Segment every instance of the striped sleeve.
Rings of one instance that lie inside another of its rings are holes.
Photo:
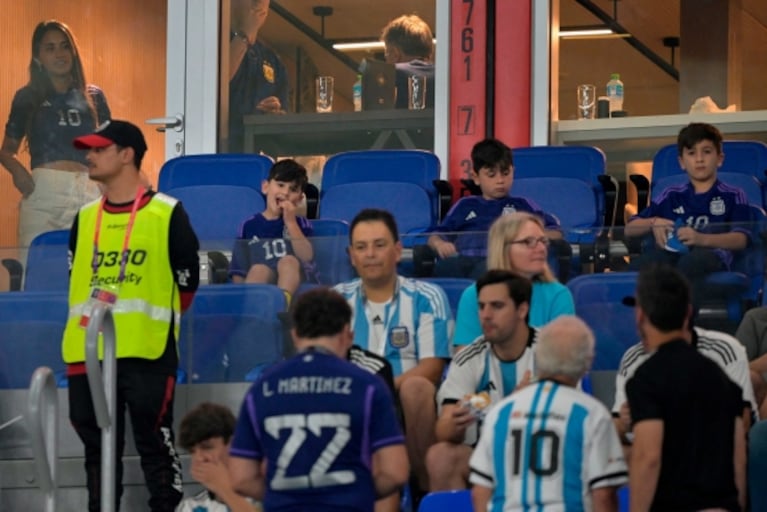
[[[418,287],[419,297],[415,304],[417,310],[418,320],[417,340],[418,346],[418,359],[433,357],[444,358],[451,358],[451,341],[453,326],[453,319],[446,295],[441,288],[430,283],[421,282]]]

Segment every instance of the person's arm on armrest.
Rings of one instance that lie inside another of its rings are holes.
[[[379,498],[385,497],[395,492],[408,481],[409,473],[410,469],[406,450],[404,444],[396,444],[383,447],[375,451],[372,458],[372,473],[377,496]]]
[[[452,243],[443,239],[440,235],[430,235],[427,241],[427,245],[433,249],[441,259],[447,258],[458,253],[457,252],[455,245]]]
[[[630,500],[630,508],[632,512],[643,512],[649,510],[654,497],[661,468],[661,458],[664,429],[663,421],[659,419],[650,419],[640,421],[634,425],[634,440],[629,473],[631,493]]]

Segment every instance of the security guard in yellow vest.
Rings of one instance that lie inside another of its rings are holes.
[[[171,197],[147,190],[139,171],[147,147],[140,129],[127,121],[112,120],[99,127],[97,132],[74,139],[75,147],[86,150],[90,178],[102,184],[105,196],[82,207],[74,221],[70,235],[70,310],[62,345],[63,360],[68,363],[70,420],[85,446],[85,462],[89,495],[88,511],[100,510],[100,463],[101,441],[85,372],[85,334],[93,301],[103,301],[111,306],[116,327],[117,381],[117,507],[122,493],[122,453],[124,445],[125,407],[129,409],[135,441],[150,494],[149,509],[154,512],[173,512],[182,497],[180,462],[174,447],[173,404],[178,356],[177,349],[180,315],[190,303],[199,282],[198,241],[182,205]]]

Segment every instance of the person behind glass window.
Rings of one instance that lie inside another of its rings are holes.
[[[269,10],[270,0],[232,0],[231,9],[229,72],[229,152],[239,152],[243,150],[244,142],[243,116],[251,114],[283,114],[287,111],[288,95],[288,80],[286,68],[277,54],[262,42],[257,40],[258,33],[265,21]]]
[[[87,84],[78,48],[73,34],[67,25],[57,20],[39,22],[33,33],[28,83],[16,92],[13,99],[0,154],[0,163],[11,174],[14,185],[23,196],[20,204],[18,234],[18,244],[26,248],[37,234],[48,231],[69,228],[79,208],[100,195],[99,185],[89,179],[85,154],[72,146],[72,139],[94,131],[100,123],[110,119],[110,112],[104,93],[95,85]],[[17,153],[24,139],[31,159],[31,172],[17,159]]]
[[[404,15],[392,20],[383,28],[381,38],[385,45],[385,58],[387,63],[395,64],[396,72],[396,108],[408,108],[408,77],[414,75],[426,77],[426,107],[434,108],[434,93],[433,34],[427,23],[416,15]]]

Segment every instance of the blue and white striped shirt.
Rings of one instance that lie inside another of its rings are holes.
[[[492,512],[505,512],[535,510],[541,512],[592,510],[591,491],[595,488],[624,485],[627,481],[627,470],[620,442],[609,413],[602,404],[592,397],[575,389],[550,380],[543,380],[510,395],[491,409],[484,422],[479,442],[470,460],[471,483],[494,489],[488,510]]]
[[[447,298],[443,290],[435,284],[398,276],[395,291],[392,298],[384,307],[381,320],[384,336],[378,336],[372,312],[364,293],[361,280],[359,279],[337,285],[334,289],[342,294],[352,308],[352,328],[354,332],[354,344],[386,358],[392,365],[394,375],[398,376],[415,367],[422,359],[434,357],[447,359],[451,357],[451,339],[454,322]]]

